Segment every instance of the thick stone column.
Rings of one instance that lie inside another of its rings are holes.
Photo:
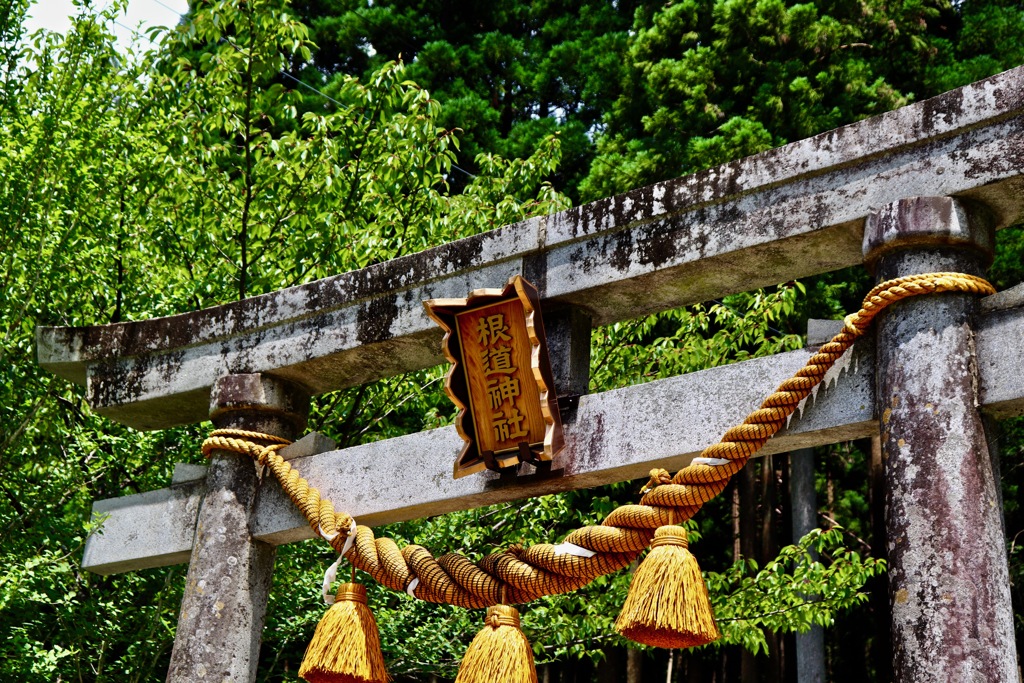
[[[206,480],[206,492],[198,517],[198,522],[167,680],[174,683],[208,681],[239,683],[254,682],[276,548],[250,538],[249,520],[260,481],[250,457],[222,451],[212,452]],[[225,375],[216,382],[211,393],[211,419],[217,428],[234,428],[266,433],[292,439],[305,427],[309,398],[303,391],[286,382],[258,374]]]
[[[916,297],[891,306],[878,320],[877,396],[886,489],[886,518],[895,680],[901,683],[1016,683],[1018,679],[1006,552],[998,485],[979,412],[977,368],[973,326],[979,305],[975,296],[951,293]],[[868,218],[863,250],[879,281],[917,273],[953,271],[981,274],[992,258],[993,230],[986,209],[946,197],[921,197],[894,202]]]

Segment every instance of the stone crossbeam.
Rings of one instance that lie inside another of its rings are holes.
[[[804,364],[811,351],[801,350],[582,397],[574,421],[566,426],[566,447],[555,463],[560,476],[521,476],[507,483],[492,473],[452,480],[452,467],[462,443],[453,428],[443,428],[339,450],[310,436],[285,451],[299,471],[329,499],[367,525],[377,525],[646,476],[651,467],[678,470],[761,402],[765,395]],[[94,514],[105,517],[102,533],[89,538],[82,566],[102,575],[187,561],[198,508],[204,489],[200,478],[162,490],[95,503]],[[762,455],[866,437],[878,433],[874,410],[874,356],[871,340],[863,340],[840,362],[786,430],[768,442]],[[979,399],[986,412],[1001,418],[1024,413],[1024,285],[985,299],[977,341],[980,378]],[[262,488],[253,519],[253,536],[274,545],[312,538],[308,525],[273,481]]]
[[[1000,228],[1024,218],[1024,71],[1021,67],[920,103],[726,165],[480,235],[361,270],[215,308],[155,320],[85,328],[41,328],[37,334],[39,361],[46,369],[86,386],[89,403],[101,414],[139,429],[157,429],[205,420],[211,385],[227,373],[265,373],[293,381],[312,393],[326,392],[441,363],[438,331],[420,306],[423,299],[462,296],[474,288],[498,286],[519,273],[538,286],[546,308],[564,304],[585,308],[595,326],[862,263],[861,238],[865,217],[878,207],[909,196],[950,196],[982,202],[992,211]]]

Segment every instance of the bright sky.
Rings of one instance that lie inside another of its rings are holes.
[[[156,26],[175,26],[178,22],[179,16],[188,10],[188,0],[128,0],[127,11],[112,28],[118,39],[118,44],[125,47],[131,43],[133,37],[132,29],[144,35],[145,28]],[[69,16],[75,14],[76,10],[72,0],[37,0],[29,12],[30,17],[26,24],[29,33],[41,28],[64,33],[70,26]],[[92,0],[92,5],[100,10],[111,5],[110,0]],[[148,47],[148,42],[141,46]]]

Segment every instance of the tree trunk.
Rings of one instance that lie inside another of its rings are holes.
[[[817,527],[817,507],[814,476],[814,449],[802,449],[789,454],[790,474],[791,525],[794,544]],[[825,661],[824,634],[821,626],[815,625],[807,632],[794,634],[796,670],[798,683],[825,683]],[[811,552],[812,558],[817,559],[817,552]]]
[[[757,484],[754,471],[756,463],[750,463],[734,476],[738,481],[740,508],[740,556],[744,559],[758,559],[756,550],[757,544]]]
[[[757,487],[754,470],[756,464],[751,462],[734,476],[738,483],[740,506],[740,556],[744,559],[756,559],[757,509],[756,501]],[[758,670],[757,661],[753,653],[742,647],[740,670],[740,683],[758,683]]]
[[[603,648],[604,658],[602,663],[596,666],[595,679],[597,683],[617,683],[619,676],[618,655],[622,648],[608,646]]]
[[[627,683],[642,683],[642,662],[643,655],[639,650],[632,648],[627,648],[627,656],[626,679]]]
[[[778,478],[775,466],[776,459],[771,455],[762,458],[761,469],[761,487],[760,553],[759,564],[762,568],[777,557],[779,550],[776,531],[777,527],[778,487]],[[777,632],[766,631],[766,638],[768,645],[768,661],[761,678],[764,683],[780,683],[782,676],[782,644]]]
[[[732,478],[729,484],[731,491],[731,512],[733,544],[733,560],[734,562],[740,559],[742,555],[741,538],[741,496],[739,482],[740,475],[738,474]]]
[[[875,671],[879,680],[888,681],[893,679],[892,661],[891,616],[891,608],[889,600],[888,572],[871,578],[867,586],[870,593],[870,605],[874,627],[870,650],[870,657]],[[869,501],[871,520],[871,552],[873,557],[887,560],[884,507],[885,501],[885,485],[881,444],[879,436],[870,439]]]

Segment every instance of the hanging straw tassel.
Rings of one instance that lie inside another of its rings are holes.
[[[462,661],[455,683],[538,683],[532,649],[525,635],[520,629],[519,611],[510,606],[500,604],[488,608],[484,628],[475,636]]]
[[[668,524],[657,529],[648,555],[634,573],[624,606],[615,624],[616,630],[626,638],[645,645],[667,648],[686,648],[707,644],[721,637],[714,619],[707,588],[696,560],[689,551],[686,529]]]
[[[307,649],[298,675],[310,683],[385,683],[390,680],[386,670],[380,645],[378,630],[373,616],[367,605],[367,595],[365,586],[354,583],[343,583],[338,589],[334,603],[321,620]]]

